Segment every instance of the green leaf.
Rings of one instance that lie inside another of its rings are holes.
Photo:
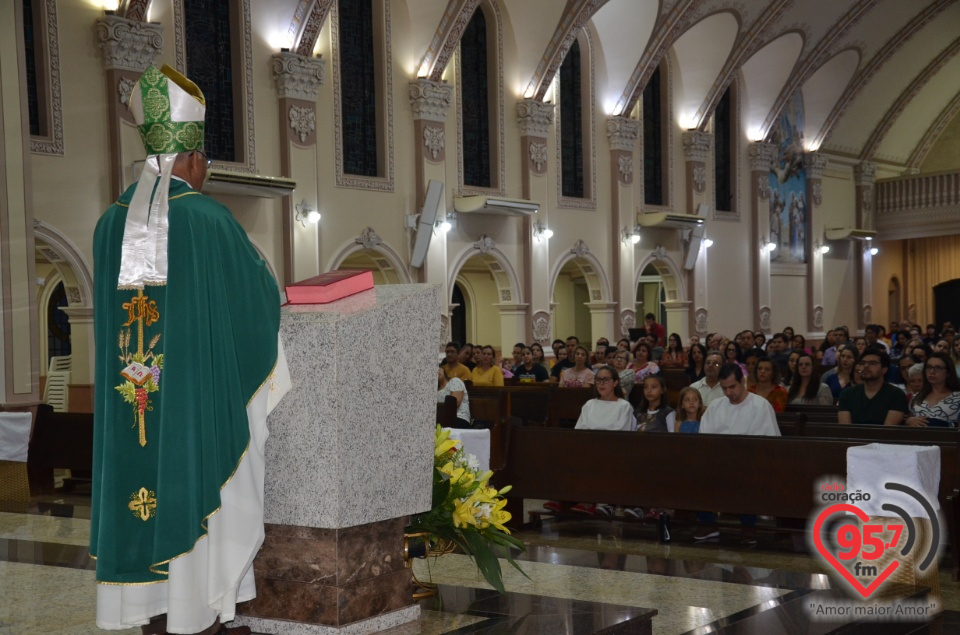
[[[500,593],[505,593],[502,577],[502,573],[498,558],[493,552],[485,539],[478,534],[470,532],[464,535],[465,540],[469,545],[472,552],[479,571],[487,581],[492,586]]]

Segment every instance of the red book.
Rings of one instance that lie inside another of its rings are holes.
[[[286,286],[287,301],[291,304],[325,304],[373,288],[373,278],[371,270],[339,270],[326,273]]]

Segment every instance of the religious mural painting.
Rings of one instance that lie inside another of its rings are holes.
[[[804,113],[802,96],[798,91],[789,101],[772,134],[772,141],[777,147],[777,155],[770,169],[770,241],[776,246],[770,253],[772,263],[805,263],[807,226],[806,177],[803,158],[804,142]]]

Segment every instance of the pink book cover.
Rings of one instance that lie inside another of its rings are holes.
[[[286,286],[287,301],[291,304],[325,304],[373,288],[372,270],[340,270],[326,273]]]

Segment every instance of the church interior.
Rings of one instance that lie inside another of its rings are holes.
[[[333,270],[372,269],[375,285],[426,284],[440,288],[438,361],[448,340],[490,345],[505,358],[517,342],[548,344],[575,334],[584,343],[628,337],[648,313],[683,341],[750,329],[769,336],[789,326],[814,347],[839,325],[861,335],[868,324],[960,324],[949,283],[960,275],[960,2],[953,0],[209,0],[11,0],[0,5],[0,334],[0,403],[6,411],[50,403],[58,413],[92,413],[94,376],[93,233],[100,215],[137,179],[146,154],[127,106],[133,84],[148,65],[168,64],[197,82],[207,99],[206,153],[213,162],[204,191],[230,208],[281,287]],[[470,562],[456,554],[414,566],[440,584],[444,604],[425,599],[420,620],[382,633],[590,633],[627,624],[642,613],[654,633],[830,632],[787,629],[805,596],[837,588],[821,562],[767,518],[757,546],[742,546],[733,537],[695,545],[680,517],[672,543],[659,543],[657,522],[561,518],[521,529],[524,575],[504,567],[508,598],[496,604]],[[53,487],[0,509],[0,633],[95,633],[93,562],[86,550],[90,526],[89,485],[60,470]],[[939,571],[943,632],[960,632],[960,595],[951,577],[949,547]],[[4,459],[0,495],[16,489],[17,467]],[[535,518],[543,500],[527,500],[522,520]],[[758,618],[774,615],[784,630],[765,630]],[[63,453],[83,453],[63,440]],[[518,625],[511,611],[530,612]]]

